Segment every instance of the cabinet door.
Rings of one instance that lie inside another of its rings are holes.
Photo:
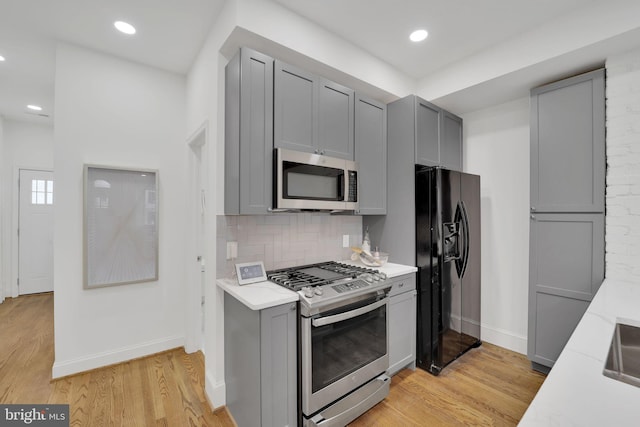
[[[531,215],[530,252],[529,332],[528,347],[528,357],[534,362],[551,368],[599,287],[604,278],[604,214],[599,213],[593,214],[558,213],[541,214]]]
[[[307,152],[313,152],[317,149],[318,125],[317,121],[318,113],[318,77],[308,72],[276,60],[275,65],[274,104],[274,147],[279,147]]]
[[[415,131],[416,141],[415,139],[416,160],[416,164],[431,166],[435,166],[440,165],[441,158],[440,147],[440,131],[441,121],[440,116],[441,112],[440,108],[420,98],[416,97],[415,112],[416,118]]]
[[[240,214],[266,214],[272,205],[273,149],[273,59],[260,53],[242,48],[241,80],[240,157]]]
[[[391,297],[389,305],[389,368],[386,372],[391,376],[406,366],[415,362],[416,331],[416,298],[417,292],[414,290],[409,292],[405,292]]]
[[[234,214],[266,214],[272,203],[272,188],[273,116],[273,59],[260,53],[243,47],[236,56],[230,61],[225,70],[225,213],[229,215]]]
[[[462,118],[443,110],[441,114],[442,122],[442,133],[440,143],[440,155],[441,165],[446,168],[454,170],[462,171]]]
[[[354,102],[355,94],[353,90],[325,79],[320,79],[318,98],[319,98],[318,115],[318,148],[321,154],[329,156],[354,160]]]
[[[359,214],[385,215],[387,210],[387,126],[386,105],[360,96],[356,96],[355,115],[355,159],[359,167]]]
[[[296,322],[297,313],[295,302],[266,309],[260,311],[261,335],[260,353],[261,379],[253,384],[260,384],[261,394],[261,426],[268,427],[293,426],[297,425],[297,345]]]
[[[605,158],[605,119],[604,70],[599,70],[531,90],[531,209],[540,212],[604,212]]]

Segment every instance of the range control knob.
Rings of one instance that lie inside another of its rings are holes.
[[[318,286],[317,285],[314,289],[314,293],[319,296],[323,295],[323,291],[322,287]]]
[[[372,275],[368,273],[365,273],[359,277],[369,283],[373,283],[374,279]]]
[[[305,287],[301,289],[305,297],[310,298],[311,298],[314,296],[314,292],[312,288],[310,287]]]

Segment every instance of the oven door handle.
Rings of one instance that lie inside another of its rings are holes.
[[[316,318],[312,320],[312,324],[314,327],[318,327],[336,323],[356,317],[374,310],[386,304],[389,298],[384,298],[384,299],[363,307],[357,309],[342,313],[334,315],[323,317]]]

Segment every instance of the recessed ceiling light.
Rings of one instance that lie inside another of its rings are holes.
[[[122,32],[123,33],[130,35],[132,35],[136,33],[136,29],[130,24],[126,22],[122,21],[115,21],[114,24],[115,28]]]
[[[31,110],[38,111],[42,111],[42,107],[37,105],[27,105],[27,108]]]
[[[5,61],[5,57],[1,55],[0,56],[0,62]]]
[[[424,40],[428,37],[428,32],[422,28],[411,33],[409,37],[411,41],[415,42],[419,42]]]

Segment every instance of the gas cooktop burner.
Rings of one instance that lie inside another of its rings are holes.
[[[298,291],[306,287],[320,286],[329,284],[341,279],[348,278],[356,278],[364,273],[375,274],[377,270],[330,261],[321,263],[275,270],[267,272],[267,276],[268,280],[295,291]]]

